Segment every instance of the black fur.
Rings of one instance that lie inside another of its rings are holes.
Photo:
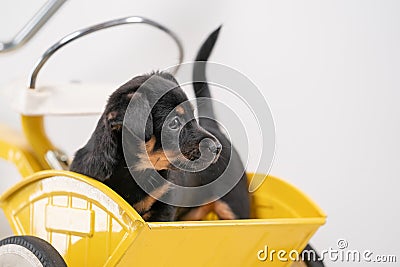
[[[210,146],[210,150],[216,152],[215,157],[219,157],[219,151],[215,151],[215,146],[219,146],[218,140],[212,135],[200,127],[194,118],[193,111],[189,105],[181,103],[187,101],[187,97],[177,83],[173,76],[167,73],[157,72],[151,74],[136,77],[124,84],[111,95],[103,113],[99,120],[96,128],[88,142],[84,147],[78,150],[70,167],[71,171],[78,172],[103,182],[124,198],[130,204],[134,206],[144,200],[148,195],[135,181],[132,177],[132,172],[135,177],[141,177],[152,190],[162,189],[163,184],[156,183],[151,179],[154,169],[148,165],[143,165],[139,156],[143,153],[144,144],[151,144],[151,152],[155,155],[160,155],[168,149],[172,152],[177,153],[181,151],[171,151],[180,146],[184,157],[191,160],[199,158],[199,144],[202,139],[207,138],[214,141]],[[169,221],[174,219],[176,208],[161,202],[157,201],[144,210],[138,211],[149,221]],[[129,115],[127,123],[131,126],[132,130],[129,141],[129,147],[122,147],[122,130],[127,108],[131,100],[134,101],[134,108]],[[171,138],[171,141],[167,140],[167,148],[161,144],[161,129],[164,123],[170,126],[175,119],[182,124],[181,128],[186,129],[179,131],[168,127],[166,131],[166,138]],[[174,179],[168,176],[168,169],[174,168],[170,163],[157,168],[158,173],[166,179]],[[177,114],[171,118],[167,116],[179,105],[183,108],[185,117]],[[123,149],[135,160],[128,165],[125,158]],[[156,102],[156,97],[161,93],[167,93]],[[139,133],[145,129],[144,140],[142,140]],[[144,90],[137,91],[140,86],[144,86]],[[175,139],[179,141],[179,145],[173,143]],[[146,117],[152,105],[150,116]],[[179,139],[174,138],[180,133]],[[175,163],[179,164],[179,157]],[[168,190],[165,194],[172,194]],[[168,91],[171,87],[175,88]]]

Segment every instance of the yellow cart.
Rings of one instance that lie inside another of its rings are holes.
[[[312,201],[296,188],[275,177],[269,176],[264,183],[251,197],[252,215],[256,219],[220,221],[156,222],[145,222],[132,207],[118,195],[102,183],[82,175],[66,171],[52,171],[39,172],[23,180],[1,196],[0,203],[16,235],[33,235],[48,241],[62,255],[68,266],[264,266],[290,266],[295,251],[301,252],[311,237],[321,225],[325,223],[325,215]],[[287,252],[287,261],[278,259],[277,253],[270,255],[272,250],[282,250]]]
[[[318,228],[325,223],[326,217],[322,210],[298,189],[275,177],[269,176],[261,186],[251,195],[252,219],[219,221],[213,220],[178,222],[145,222],[137,212],[117,194],[102,183],[82,175],[64,170],[53,170],[63,168],[66,162],[66,157],[61,151],[55,148],[46,136],[43,123],[43,113],[23,112],[22,121],[24,135],[10,131],[4,127],[0,127],[0,157],[14,163],[24,178],[0,197],[0,204],[16,236],[0,241],[0,264],[23,263],[30,266],[120,266],[290,266],[295,258],[299,255]],[[40,69],[50,56],[59,48],[74,39],[99,29],[129,23],[138,23],[139,17],[131,17],[90,27],[63,39],[56,48],[52,47],[42,58],[37,65],[32,75],[30,88],[35,88],[36,77]],[[249,174],[249,178],[263,179],[264,174]],[[154,25],[168,33],[172,33],[154,22],[148,23]],[[39,91],[39,100],[43,98],[43,91]],[[179,47],[182,52],[178,39],[172,35]],[[65,91],[73,91],[73,84]],[[33,90],[26,89],[29,96]]]

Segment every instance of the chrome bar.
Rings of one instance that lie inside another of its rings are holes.
[[[41,28],[56,12],[67,0],[48,0],[41,8],[33,17],[15,36],[11,41],[5,42],[0,42],[0,53],[8,52],[17,48],[21,46],[30,40]]]
[[[44,65],[53,54],[61,48],[71,42],[79,38],[97,31],[109,28],[116,26],[127,24],[146,24],[157,28],[163,31],[169,35],[175,42],[178,47],[179,53],[179,64],[175,67],[174,72],[178,70],[179,66],[182,62],[184,56],[183,47],[177,35],[167,28],[156,22],[142,17],[136,16],[132,16],[119,19],[112,20],[85,28],[74,32],[66,36],[60,40],[48,49],[42,56],[38,62],[37,62],[31,75],[29,86],[30,89],[35,89],[37,77],[39,72]]]

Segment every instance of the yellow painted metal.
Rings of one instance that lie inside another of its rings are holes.
[[[18,132],[3,125],[0,125],[0,158],[1,158],[14,164],[20,173],[24,177],[29,176],[33,174],[38,171],[43,170],[43,168],[35,156],[33,150],[23,136]]]
[[[41,171],[20,182],[0,197],[0,204],[15,233],[21,235],[26,234],[38,236],[50,242],[63,256],[69,266],[217,266],[288,266],[292,263],[277,260],[276,255],[273,260],[260,261],[257,254],[267,246],[270,250],[301,251],[314,233],[326,221],[326,216],[312,201],[296,188],[277,178],[270,176],[258,190],[252,194],[252,210],[254,219],[244,220],[169,222],[145,222],[128,203],[105,185],[93,179],[75,173],[63,171]]]
[[[54,146],[49,139],[46,134],[44,124],[44,120],[43,116],[29,116],[21,115],[21,120],[23,132],[27,140],[31,146],[37,157],[40,163],[43,167],[43,169],[51,169],[47,161],[45,156],[47,152],[51,150],[55,150]]]

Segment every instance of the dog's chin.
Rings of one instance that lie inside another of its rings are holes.
[[[194,158],[188,159],[185,157],[183,160],[179,158],[179,159],[174,160],[170,165],[169,169],[174,170],[181,171],[198,172],[202,171],[206,169],[211,165],[215,164],[218,160],[219,156],[216,156],[211,159],[198,158]]]

